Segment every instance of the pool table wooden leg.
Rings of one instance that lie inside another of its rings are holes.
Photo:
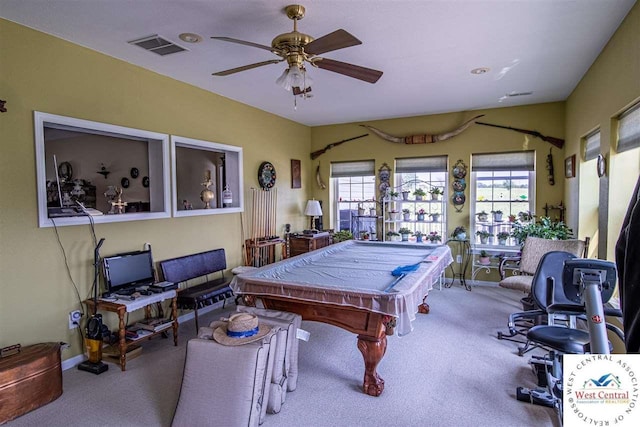
[[[381,322],[379,326],[377,336],[358,335],[358,341],[357,345],[363,356],[365,365],[365,370],[363,386],[364,393],[373,396],[380,396],[384,389],[384,380],[378,374],[376,370],[378,364],[384,355],[386,351],[387,342],[385,325]]]
[[[430,308],[429,304],[426,303],[426,298],[427,300],[428,295],[425,295],[424,299],[423,297],[423,302],[418,307],[418,312],[422,314],[427,314],[430,312]]]

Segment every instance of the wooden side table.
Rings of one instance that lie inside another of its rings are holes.
[[[145,319],[151,318],[151,305],[155,303],[157,306],[159,316],[163,317],[163,312],[161,302],[167,299],[171,299],[172,324],[174,345],[178,345],[177,295],[175,290],[141,297],[137,300],[131,301],[110,301],[99,299],[97,302],[97,310],[117,313],[119,320],[119,336],[118,346],[120,354],[120,364],[122,372],[126,370],[126,352],[129,347],[142,341],[147,340],[159,334],[165,333],[168,329],[164,329],[151,333],[133,341],[127,343],[126,336],[126,330],[125,313],[134,311],[143,308],[145,311]],[[88,312],[93,312],[94,302],[93,299],[84,301]]]
[[[329,232],[320,232],[320,233],[305,235],[288,235],[289,243],[289,256],[294,256],[313,251],[331,245],[331,237]]]

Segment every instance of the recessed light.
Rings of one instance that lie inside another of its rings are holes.
[[[471,70],[471,73],[477,75],[484,74],[491,70],[487,67],[479,67],[481,68],[476,68]]]
[[[182,33],[178,36],[182,41],[190,43],[197,43],[201,41],[202,41],[202,37],[200,35],[193,33]]]

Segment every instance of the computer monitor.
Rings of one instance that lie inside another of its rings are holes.
[[[112,294],[142,286],[151,285],[155,280],[152,255],[150,250],[145,250],[118,254],[103,258],[103,268],[106,287],[108,293]]]

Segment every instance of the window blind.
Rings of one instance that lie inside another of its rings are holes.
[[[472,169],[474,172],[489,171],[507,171],[514,170],[535,171],[535,151],[520,151],[522,152],[502,153],[480,154],[472,154]]]
[[[600,153],[600,131],[599,129],[587,135],[585,139],[584,160],[587,161],[595,159]]]
[[[639,102],[621,114],[618,119],[618,134],[617,151],[622,152],[630,150],[635,148],[640,147],[640,103]]]
[[[406,158],[396,159],[395,163],[396,169],[396,173],[429,172],[447,172],[447,156],[432,156],[430,157]]]
[[[346,162],[331,162],[331,177],[334,178],[340,177],[361,176],[375,175],[375,164],[374,160],[364,160],[366,161]]]

